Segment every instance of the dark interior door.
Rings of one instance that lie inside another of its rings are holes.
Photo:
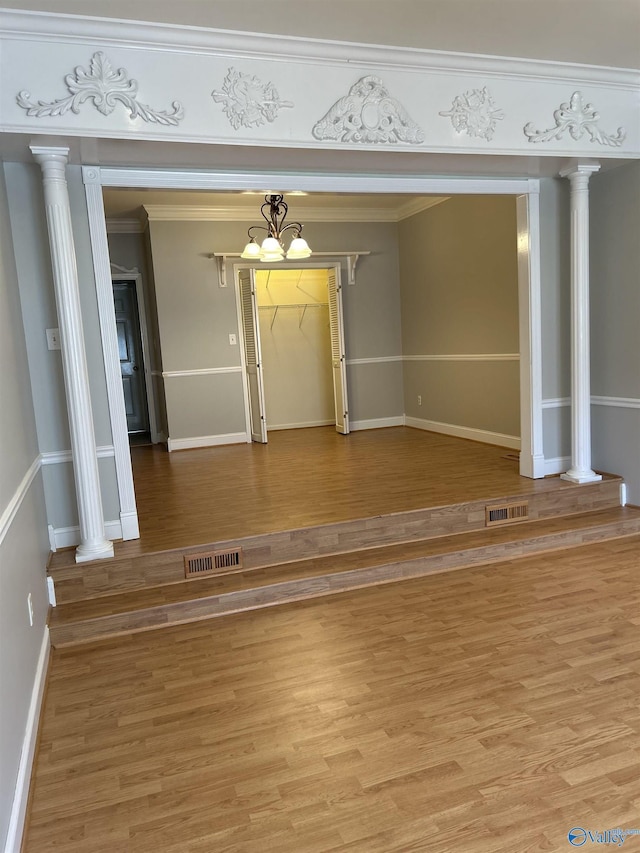
[[[113,281],[113,288],[118,344],[128,430],[129,434],[149,431],[149,424],[139,319],[135,281]]]

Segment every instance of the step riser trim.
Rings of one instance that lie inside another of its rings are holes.
[[[484,530],[486,504],[495,503],[495,499],[484,499],[456,505],[424,509],[289,531],[271,533],[232,540],[224,540],[201,546],[114,560],[99,566],[99,572],[73,567],[53,571],[59,604],[132,590],[184,581],[183,558],[204,549],[226,550],[242,548],[244,555],[244,570],[263,568],[316,557],[323,557],[437,537]],[[524,523],[565,515],[608,509],[620,506],[620,481],[616,479],[600,483],[566,488],[539,494],[514,496],[504,499],[514,502],[526,498],[529,503],[529,518]]]
[[[256,589],[225,593],[189,602],[190,614],[184,614],[185,603],[169,604],[131,613],[86,620],[82,625],[54,627],[50,628],[52,645],[57,648],[102,640],[120,634],[141,632],[289,603],[461,569],[508,561],[565,549],[590,545],[640,534],[640,519],[633,518],[612,524],[572,531],[566,531],[494,546],[483,546],[460,552],[453,552],[316,577],[287,581]],[[141,618],[147,623],[140,626]]]

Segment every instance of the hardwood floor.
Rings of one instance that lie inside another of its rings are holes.
[[[593,831],[640,828],[640,536],[550,554],[419,579],[53,652],[24,853],[330,853],[520,853],[568,850],[567,830],[577,825]]]
[[[345,437],[331,427],[271,432],[268,445],[233,445],[168,453],[157,446],[131,449],[141,534],[139,541],[120,545],[119,554],[135,554],[316,525],[518,493],[546,490],[549,481],[532,481],[518,476],[518,464],[506,449],[404,427],[357,432]]]

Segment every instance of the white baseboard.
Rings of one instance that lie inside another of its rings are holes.
[[[456,425],[427,420],[406,416],[405,421],[407,426],[429,431],[491,444],[518,450],[520,449],[520,438],[516,436]]]
[[[26,723],[25,734],[22,746],[14,797],[10,816],[8,832],[3,853],[20,853],[28,799],[32,767],[35,753],[40,715],[46,680],[50,650],[49,628],[45,626]]]
[[[538,479],[542,478],[546,475],[545,460],[543,455],[535,455],[525,458],[521,451],[520,458],[520,462],[519,471],[521,475],[534,479]]]
[[[54,529],[54,536],[56,548],[63,548],[77,546],[80,542],[80,530],[79,526],[59,528]],[[121,521],[109,521],[105,522],[105,535],[107,539],[112,541],[123,538]]]
[[[562,473],[568,470],[571,466],[571,456],[564,456],[566,457],[546,458],[545,461],[545,475],[552,475]]]
[[[352,421],[350,424],[350,430],[354,431],[374,429],[401,426],[405,425],[405,415],[400,415],[391,417],[371,419],[367,419],[356,421]]]
[[[131,511],[126,513],[120,512],[121,538],[124,540],[130,540],[139,538],[139,524],[137,511]]]
[[[245,432],[204,436],[200,436],[182,439],[168,439],[168,450],[170,451],[232,444],[241,443],[247,443],[248,437]]]
[[[326,426],[335,425],[335,419],[331,419],[327,420],[321,420],[309,422],[301,422],[286,424],[274,424],[268,423],[267,428],[268,432],[272,431],[293,429],[300,428],[308,428]]]

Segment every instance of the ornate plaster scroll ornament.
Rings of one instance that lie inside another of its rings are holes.
[[[76,114],[80,113],[80,108],[85,101],[92,101],[97,110],[106,116],[113,112],[118,102],[122,104],[129,110],[131,119],[140,117],[147,122],[165,125],[177,125],[184,115],[182,106],[177,101],[172,102],[173,112],[157,111],[137,101],[138,85],[136,79],[129,79],[125,68],[120,68],[115,72],[103,52],[99,51],[92,56],[88,72],[81,66],[76,67],[73,74],[66,75],[65,82],[70,96],[49,103],[42,101],[32,102],[30,92],[22,91],[16,97],[18,105],[27,111],[27,116],[43,117],[63,115],[70,110]]]
[[[281,100],[275,86],[271,83],[263,83],[258,77],[242,73],[231,66],[223,82],[222,91],[215,90],[211,93],[214,101],[223,104],[223,110],[235,131],[242,126],[247,128],[273,122],[277,117],[280,109],[293,107],[294,103]]]
[[[558,109],[553,112],[555,127],[543,131],[535,130],[531,121],[524,126],[524,132],[530,142],[545,142],[561,139],[567,130],[574,140],[580,140],[585,133],[590,137],[590,141],[613,147],[620,147],[626,136],[625,128],[619,127],[615,135],[609,135],[605,133],[597,126],[600,116],[594,109],[592,104],[584,104],[582,93],[576,90],[572,95],[569,103],[562,103]]]
[[[487,88],[473,89],[456,96],[453,101],[451,110],[439,112],[440,116],[451,118],[452,125],[457,133],[466,133],[471,137],[480,137],[490,142],[494,134],[497,121],[505,118],[502,110],[497,108],[495,103]]]
[[[313,128],[312,133],[317,140],[334,140],[344,142],[367,143],[394,143],[401,142],[420,145],[424,140],[424,132],[411,118],[399,101],[392,97],[380,78],[373,76],[365,76],[354,84],[347,95],[340,98]]]

